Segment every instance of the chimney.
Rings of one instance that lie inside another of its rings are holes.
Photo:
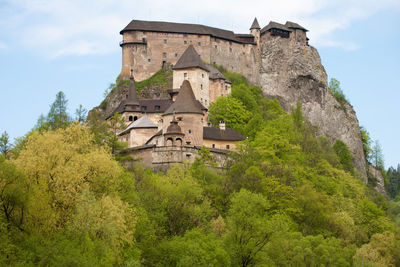
[[[225,122],[224,121],[220,121],[219,124],[220,131],[221,130],[225,130]]]

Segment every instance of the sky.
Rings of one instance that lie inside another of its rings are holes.
[[[384,153],[386,167],[395,166],[400,162],[400,82],[400,0],[282,0],[278,1],[262,0],[213,0],[192,1],[184,0],[156,0],[152,1],[122,0],[0,0],[0,133],[7,131],[12,138],[22,136],[32,128],[41,114],[46,115],[58,91],[62,91],[67,95],[69,111],[72,115],[81,103],[88,111],[102,101],[104,92],[110,83],[114,82],[121,69],[121,50],[119,43],[123,37],[118,33],[133,19],[196,23],[231,30],[237,33],[247,33],[255,16],[263,28],[271,20],[279,22],[295,21],[309,30],[310,45],[317,48],[329,78],[338,79],[346,96],[356,111],[360,124],[366,128],[373,140],[379,140]]]

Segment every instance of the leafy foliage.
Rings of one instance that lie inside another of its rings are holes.
[[[346,146],[338,140],[334,146],[324,137],[317,137],[315,129],[304,120],[300,104],[293,108],[290,115],[284,111],[277,100],[263,99],[257,87],[251,87],[243,77],[237,74],[223,73],[233,81],[233,96],[222,98],[212,113],[216,122],[223,120],[249,137],[238,148],[240,153],[234,154],[227,170],[216,170],[214,159],[207,148],[203,148],[194,163],[173,166],[167,173],[155,173],[137,163],[129,173],[111,154],[113,143],[110,133],[118,131],[120,117],[110,124],[94,120],[90,126],[76,122],[53,130],[33,131],[15,145],[8,160],[0,155],[0,265],[22,266],[265,266],[400,266],[399,245],[400,201],[396,198],[390,203],[374,194],[352,172],[351,158]],[[397,189],[398,170],[391,169],[388,173],[394,195]],[[241,111],[227,109],[231,102],[240,107]]]
[[[336,79],[335,78],[331,78],[329,82],[328,88],[332,94],[340,104],[342,109],[346,111],[345,103],[346,105],[348,102],[340,86],[340,82]]]

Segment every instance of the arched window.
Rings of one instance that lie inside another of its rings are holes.
[[[135,116],[133,117],[133,121],[135,121],[139,118],[136,116]]]
[[[173,144],[173,139],[172,138],[168,138],[166,141],[166,146],[172,146]]]
[[[129,121],[133,121],[133,116],[129,116]]]
[[[176,140],[176,144],[174,145],[178,146],[182,146],[182,139],[181,138],[177,138]]]

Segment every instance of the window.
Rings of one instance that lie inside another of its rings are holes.
[[[163,52],[162,55],[164,58],[165,58],[167,54],[165,53],[167,52]]]
[[[202,74],[202,78],[204,78],[204,74]]]
[[[175,53],[175,57],[178,57],[178,53]]]
[[[232,48],[230,46],[229,50],[230,48],[230,52],[232,52]]]
[[[205,104],[207,105],[207,100],[205,100]]]
[[[167,39],[164,39],[164,44],[167,44]]]
[[[182,117],[178,117],[177,119],[178,121],[182,121]]]
[[[201,46],[201,42],[198,42],[198,46]]]
[[[192,143],[189,141],[187,141],[186,144],[189,145]]]
[[[212,144],[212,148],[215,148],[215,144]]]
[[[190,44],[192,44],[192,40],[190,40]]]
[[[226,145],[226,149],[230,149],[230,145]]]
[[[133,116],[129,116],[129,121],[133,121]]]
[[[189,129],[188,132],[190,135],[192,133],[191,129]]]
[[[160,110],[160,106],[158,105],[156,105],[155,108],[156,111],[159,111]]]
[[[134,116],[133,120],[135,121],[139,118],[137,116]]]
[[[148,58],[148,62],[151,62],[151,60],[152,59]]]
[[[184,40],[184,44],[187,44],[187,42],[188,41]]]
[[[147,106],[141,106],[141,111],[146,111],[147,110]]]
[[[225,86],[225,90],[228,90],[228,86],[226,84]]]
[[[184,79],[188,78],[187,77],[187,73],[184,73]]]
[[[143,37],[142,40],[143,43],[147,43],[145,42],[147,41],[145,37]]]
[[[203,85],[201,83],[201,91],[203,89]]]
[[[215,45],[215,50],[217,47],[217,45]]]

